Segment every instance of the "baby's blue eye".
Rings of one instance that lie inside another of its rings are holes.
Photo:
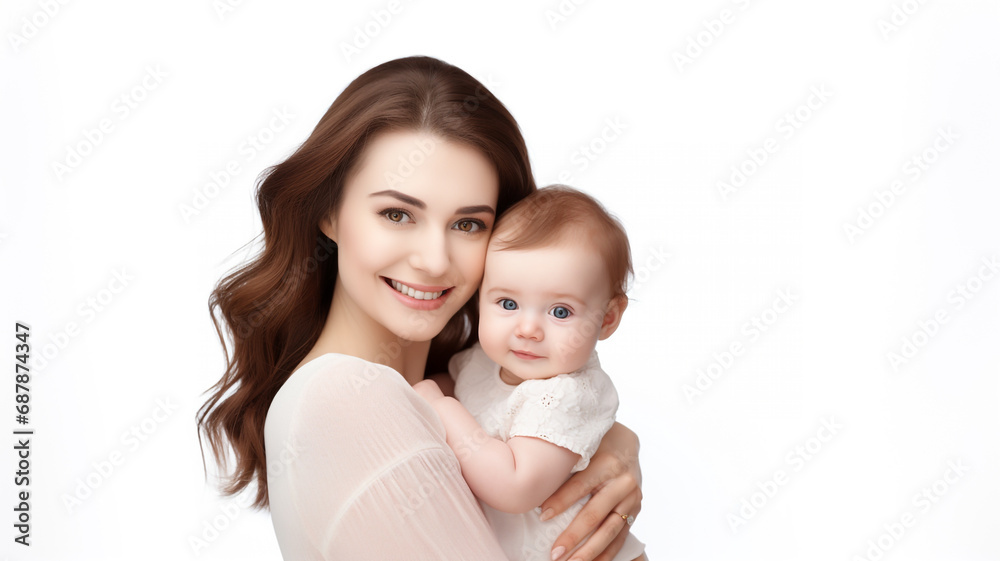
[[[506,310],[516,310],[518,306],[513,300],[504,298],[506,299],[501,299],[500,303],[502,307]]]
[[[561,306],[556,306],[558,307],[553,308],[551,312],[555,317],[560,319],[564,319],[569,316],[571,312],[565,307]]]

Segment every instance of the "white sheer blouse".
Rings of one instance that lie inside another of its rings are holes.
[[[268,489],[272,520],[284,560],[404,559],[437,561],[460,560],[507,561],[477,502],[463,478],[457,458],[446,443],[444,428],[434,410],[416,394],[400,374],[389,368],[346,355],[325,354],[298,368],[278,392],[268,411],[265,426]]]

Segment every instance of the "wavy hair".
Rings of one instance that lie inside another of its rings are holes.
[[[268,507],[264,429],[266,414],[275,395],[317,340],[329,313],[337,272],[336,245],[319,231],[320,221],[338,208],[344,185],[369,140],[379,133],[398,130],[434,133],[444,139],[478,148],[496,167],[499,177],[498,217],[513,204],[536,190],[525,144],[515,119],[488,89],[463,70],[431,57],[409,57],[386,62],[367,71],[350,83],[331,105],[307,139],[284,161],[263,171],[257,181],[256,196],[263,227],[263,247],[259,254],[221,279],[209,297],[209,311],[226,356],[226,369],[197,413],[198,435],[204,453],[206,440],[222,475],[222,493],[232,496],[256,482],[255,508]],[[478,314],[474,295],[432,341],[426,371],[444,371],[449,356],[476,341]]]

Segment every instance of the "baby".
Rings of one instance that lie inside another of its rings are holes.
[[[623,228],[597,201],[582,193],[561,185],[543,188],[510,208],[498,222],[489,243],[479,303],[479,343],[453,357],[448,366],[457,400],[444,396],[434,380],[423,380],[413,388],[436,409],[446,429],[448,443],[458,457],[463,474],[510,559],[551,561],[551,546],[589,497],[549,520],[540,521],[538,506],[575,472],[584,469],[614,421],[619,399],[609,376],[601,370],[595,348],[597,341],[609,337],[617,328],[627,304],[625,290],[631,267],[629,244]],[[614,561],[631,560],[642,555],[645,546],[630,534]],[[631,513],[617,513],[625,519]]]

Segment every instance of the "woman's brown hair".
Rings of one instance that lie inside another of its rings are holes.
[[[224,478],[221,491],[234,495],[256,482],[255,508],[268,506],[264,436],[265,419],[271,400],[318,339],[330,308],[337,271],[336,245],[319,231],[321,220],[337,209],[345,181],[371,137],[386,131],[407,130],[434,133],[443,139],[476,147],[495,165],[499,176],[498,216],[514,203],[536,190],[524,141],[512,114],[478,81],[457,67],[430,57],[411,57],[390,61],[368,70],[349,84],[329,108],[305,142],[283,162],[265,170],[258,179],[256,196],[263,227],[263,248],[259,254],[221,279],[209,298],[209,311],[226,354],[226,370],[197,414],[200,442],[208,444]],[[426,372],[444,371],[449,356],[476,341],[478,315],[475,295],[432,341]],[[216,310],[220,312],[231,342],[231,355]],[[227,444],[232,451],[233,469],[229,473]]]

